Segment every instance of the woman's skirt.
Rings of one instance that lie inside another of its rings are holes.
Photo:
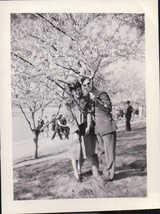
[[[69,146],[68,154],[70,159],[74,159],[77,160],[81,159],[85,159],[92,156],[97,153],[96,144],[96,135],[91,130],[90,134],[82,136],[79,139],[75,140],[72,134],[72,137],[71,135]]]

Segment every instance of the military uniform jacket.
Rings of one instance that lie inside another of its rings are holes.
[[[125,116],[126,120],[130,120],[132,115],[133,110],[134,109],[130,106],[129,105],[125,112]]]
[[[112,109],[112,104],[108,94],[104,92],[103,91],[103,96],[101,96],[102,93],[98,96],[95,102],[95,134],[105,135],[113,132],[116,131],[116,124],[113,118],[112,117],[111,113]]]

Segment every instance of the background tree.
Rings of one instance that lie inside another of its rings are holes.
[[[17,63],[21,66],[19,68],[18,65],[15,73],[12,77],[12,93],[13,105],[19,108],[23,114],[29,126],[29,127],[33,134],[33,140],[35,144],[35,152],[34,157],[38,159],[38,139],[40,132],[40,126],[38,126],[38,118],[41,122],[43,115],[44,111],[47,106],[55,100],[55,96],[57,96],[54,92],[47,87],[46,86],[46,80],[45,76],[41,76],[41,78],[38,78],[38,76],[34,76],[34,72],[35,68],[33,68],[29,64],[22,60],[21,64]],[[16,59],[15,62],[17,62]],[[16,66],[16,64],[13,65]]]

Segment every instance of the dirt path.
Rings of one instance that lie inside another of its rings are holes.
[[[146,191],[146,131],[145,122],[140,122],[132,123],[133,131],[129,132],[125,132],[123,123],[117,134],[116,163],[116,173],[114,181],[110,182],[101,182],[92,177],[90,160],[86,160],[83,167],[83,183],[78,183],[74,180],[72,167],[70,161],[67,157],[67,151],[68,141],[64,140],[61,141],[57,140],[54,142],[46,140],[41,140],[40,149],[41,158],[35,160],[30,156],[21,157],[16,149],[13,151],[18,154],[14,160],[14,196],[15,200],[51,199],[66,198],[91,198],[114,197],[146,197]]]

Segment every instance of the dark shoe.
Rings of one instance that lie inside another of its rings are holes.
[[[74,175],[74,178],[75,182],[80,183],[82,182],[82,178],[78,177],[80,178],[76,178]]]
[[[83,177],[82,172],[80,175],[79,173],[79,178],[81,181],[82,183]]]
[[[107,178],[105,176],[104,181],[109,182],[113,181],[113,179]]]

